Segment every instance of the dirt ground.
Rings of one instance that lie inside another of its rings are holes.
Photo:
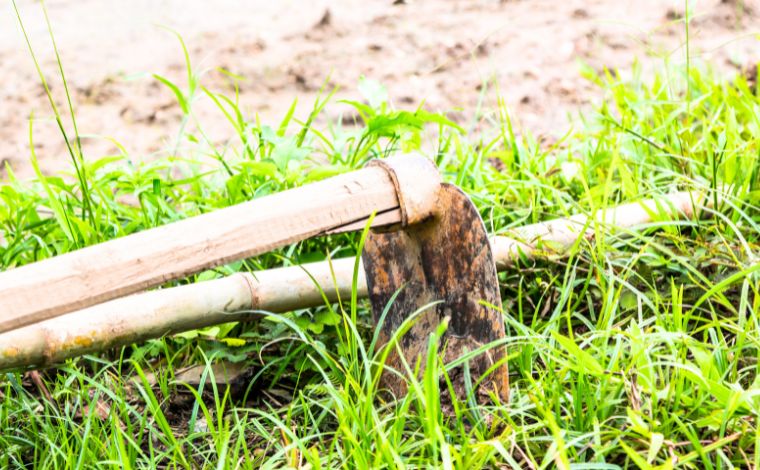
[[[469,123],[482,99],[486,110],[495,103],[498,91],[519,120],[518,128],[545,135],[562,135],[568,128],[568,116],[583,110],[601,94],[578,73],[582,62],[596,69],[617,68],[626,73],[637,58],[649,69],[667,60],[681,64],[685,59],[684,0],[315,0],[225,0],[212,2],[197,0],[48,0],[47,8],[73,95],[80,133],[94,137],[85,140],[85,154],[98,156],[116,152],[105,136],[119,140],[134,158],[146,158],[169,151],[182,116],[171,92],[151,77],[155,72],[185,85],[182,53],[176,38],[157,25],[171,26],[185,38],[196,70],[206,70],[203,83],[216,91],[230,90],[217,66],[242,76],[240,100],[249,116],[259,115],[263,122],[278,123],[296,96],[300,101],[297,115],[305,116],[325,79],[341,88],[338,97],[356,97],[357,78],[364,75],[386,84],[396,107],[414,107],[423,99],[430,110],[450,111],[462,122]],[[45,171],[50,172],[68,167],[68,159],[10,2],[0,6],[0,162],[9,162],[20,176],[30,177],[28,119],[35,113],[35,149]],[[760,30],[760,3],[756,0],[706,0],[689,2],[695,7],[690,28],[690,53],[732,74],[760,60],[757,34]],[[38,0],[18,0],[19,11],[58,101],[63,105],[62,86]],[[205,97],[196,103],[196,112],[214,141],[221,142],[230,134],[223,117]],[[346,108],[329,107],[329,117],[337,118]]]

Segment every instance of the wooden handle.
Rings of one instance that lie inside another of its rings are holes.
[[[380,214],[373,226],[399,223],[401,219],[396,189],[386,170],[375,166],[301,187],[89,247],[15,269],[0,273],[0,332],[11,330],[165,283],[214,266],[264,253],[276,248],[321,234],[362,227],[372,213]]]

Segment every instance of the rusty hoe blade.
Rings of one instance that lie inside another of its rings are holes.
[[[496,268],[484,223],[472,202],[458,187],[448,184],[439,185],[432,213],[415,213],[422,205],[410,207],[403,204],[409,199],[420,200],[415,196],[406,197],[408,190],[417,191],[423,179],[400,176],[402,169],[388,168],[397,186],[402,209],[410,212],[406,221],[414,221],[395,231],[372,231],[367,238],[362,256],[375,323],[379,323],[383,310],[389,309],[381,326],[379,343],[384,346],[393,338],[401,325],[412,313],[431,303],[439,302],[424,310],[397,343],[408,365],[423,364],[429,338],[444,320],[449,323],[439,343],[439,350],[446,364],[505,336]],[[496,393],[503,402],[509,398],[509,382],[505,346],[493,347],[469,360],[470,382],[476,386],[477,400],[483,402],[489,400],[489,393]],[[406,386],[401,359],[394,348],[385,364],[399,373],[386,372],[383,377],[383,385],[398,397],[406,394]],[[458,367],[448,372],[456,395],[461,399],[466,398],[464,367]],[[445,394],[448,388],[442,380],[441,391]],[[391,304],[391,299],[398,290],[398,294]],[[392,167],[392,162],[384,164]]]

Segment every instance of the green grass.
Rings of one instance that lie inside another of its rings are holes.
[[[89,245],[348,171],[401,149],[418,150],[435,159],[447,179],[465,188],[479,208],[490,232],[685,189],[709,191],[719,206],[701,219],[678,221],[662,217],[634,232],[596,225],[596,242],[581,242],[565,256],[523,261],[500,276],[512,386],[512,402],[483,405],[456,401],[452,416],[441,412],[439,377],[447,367],[431,354],[422,378],[409,373],[410,393],[393,401],[378,388],[378,364],[381,360],[366,302],[354,300],[291,313],[252,325],[227,325],[72,360],[41,373],[41,383],[21,371],[0,377],[0,466],[50,468],[103,466],[193,468],[298,467],[587,468],[747,468],[760,466],[760,376],[760,278],[758,260],[760,212],[760,100],[741,78],[727,80],[704,67],[665,65],[658,74],[626,80],[587,73],[605,99],[598,109],[576,119],[573,130],[551,147],[514,134],[514,118],[504,106],[474,117],[487,132],[474,136],[437,113],[392,109],[381,85],[365,79],[359,83],[366,102],[350,103],[362,118],[356,127],[319,119],[325,107],[336,105],[327,91],[304,122],[295,119],[295,105],[281,122],[266,125],[243,113],[233,84],[229,90],[206,89],[188,60],[187,88],[160,78],[176,95],[184,116],[171,154],[151,163],[140,163],[120,147],[117,155],[83,158],[78,136],[70,140],[74,174],[19,181],[12,176],[0,186],[0,268],[5,270]],[[208,271],[181,282],[203,281],[233,272],[356,254],[361,242],[360,233],[307,241],[271,254]],[[242,389],[217,385],[208,366],[198,387],[175,380],[180,368],[223,360],[246,363],[253,375]],[[210,147],[191,106],[198,99],[211,99],[230,124],[230,142],[221,148]],[[428,350],[435,351],[438,335],[430,336]]]

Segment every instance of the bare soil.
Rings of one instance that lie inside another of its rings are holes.
[[[580,76],[580,63],[601,71],[605,67],[628,73],[636,59],[648,70],[665,62],[685,62],[684,0],[323,0],[311,1],[225,0],[212,2],[196,0],[49,0],[46,4],[71,89],[80,132],[91,137],[84,141],[85,155],[100,156],[115,153],[116,148],[105,136],[118,140],[135,160],[170,152],[182,116],[171,91],[150,76],[155,72],[184,85],[184,59],[177,39],[157,24],[175,28],[187,42],[196,71],[205,70],[203,83],[211,89],[231,93],[228,79],[215,68],[220,66],[240,76],[240,103],[250,117],[258,115],[263,122],[277,123],[298,96],[298,116],[306,116],[321,85],[339,86],[338,98],[357,98],[357,79],[363,75],[385,83],[396,106],[411,108],[423,101],[428,109],[450,112],[458,121],[470,124],[478,112],[493,111],[499,95],[518,119],[518,129],[550,137],[567,132],[570,116],[589,109],[590,102],[600,99],[600,91]],[[67,168],[69,160],[9,1],[0,6],[0,162],[7,162],[23,177],[31,176],[28,130],[30,115],[35,115],[35,149],[46,173]],[[759,0],[697,0],[689,33],[691,58],[710,62],[729,74],[758,61]],[[40,4],[35,0],[17,0],[22,17],[59,105],[66,103]],[[205,131],[215,143],[222,143],[232,133],[220,112],[204,97],[194,107]],[[329,107],[328,117],[337,118],[346,107]]]

